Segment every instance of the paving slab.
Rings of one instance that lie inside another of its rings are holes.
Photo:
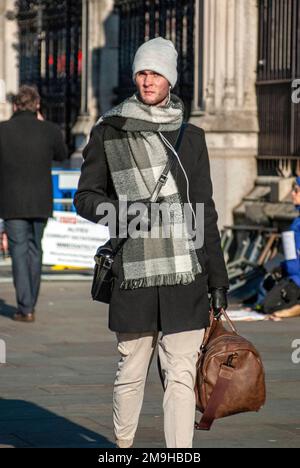
[[[112,400],[113,382],[119,357],[117,352],[115,335],[108,330],[108,307],[90,300],[90,281],[43,281],[36,313],[37,321],[33,324],[14,323],[11,318],[15,310],[15,294],[11,282],[0,283],[0,338],[6,342],[7,365],[0,365],[0,447],[89,447],[108,448],[114,446],[112,423]],[[300,447],[300,365],[292,361],[293,341],[300,338],[300,317],[276,322],[236,322],[239,332],[255,344],[261,354],[266,372],[267,392],[267,403],[259,413],[247,413],[216,421],[210,432],[195,432],[194,448],[210,447],[214,448],[223,447],[241,448],[254,447],[276,448],[281,447]],[[143,448],[165,448],[163,429],[162,389],[154,359],[149,373],[135,446]]]

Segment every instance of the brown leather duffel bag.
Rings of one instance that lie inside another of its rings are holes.
[[[202,420],[194,425],[197,430],[210,430],[212,424],[215,419],[224,417],[238,413],[252,411],[259,411],[264,404],[266,395],[265,386],[265,374],[259,353],[249,341],[238,335],[237,330],[224,310],[224,315],[232,331],[227,330],[223,325],[221,320],[216,320],[211,314],[211,325],[206,331],[199,355],[195,388],[197,409],[203,413]]]

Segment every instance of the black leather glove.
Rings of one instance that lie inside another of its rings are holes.
[[[210,289],[211,299],[211,306],[215,318],[220,318],[222,309],[226,310],[228,306],[227,299],[227,290],[224,286],[220,288],[212,288]]]

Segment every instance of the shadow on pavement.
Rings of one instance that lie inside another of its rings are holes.
[[[17,312],[17,308],[11,305],[7,304],[4,300],[0,298],[0,316],[7,317],[5,318],[13,319],[13,315]]]
[[[9,400],[0,398],[0,447],[10,447],[19,448],[26,447],[41,448],[68,447],[95,448],[115,448],[114,444],[104,436],[91,430],[87,429],[82,425],[78,424],[30,402],[21,400]],[[86,423],[83,420],[82,424]]]

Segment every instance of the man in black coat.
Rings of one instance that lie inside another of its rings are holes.
[[[4,219],[4,228],[8,238],[9,248],[12,259],[13,274],[18,310],[13,318],[18,321],[27,322],[34,322],[34,310],[38,297],[40,284],[42,257],[42,236],[48,219],[52,214],[52,189],[51,166],[52,160],[62,161],[68,157],[67,149],[59,127],[52,123],[43,121],[38,113],[40,105],[40,96],[34,87],[22,86],[14,101],[14,113],[10,120],[0,123],[0,218]]]
[[[160,193],[160,201],[176,206],[171,223],[183,226],[181,205],[185,204],[196,213],[199,204],[204,204],[204,245],[171,238],[138,239],[129,237],[113,265],[113,288],[109,311],[109,328],[116,333],[119,351],[121,356],[114,385],[113,408],[114,434],[118,448],[132,447],[142,404],[145,382],[160,330],[162,334],[158,349],[164,381],[164,427],[167,447],[182,448],[192,447],[195,412],[195,398],[194,389],[198,351],[202,342],[205,329],[209,324],[208,288],[212,298],[212,308],[217,316],[227,305],[226,294],[228,279],[217,226],[217,215],[212,197],[212,186],[204,131],[190,124],[185,129],[178,155],[180,160],[172,170],[167,182]],[[167,159],[167,155],[174,157],[174,147],[183,121],[183,105],[180,99],[169,92],[177,82],[177,53],[172,43],[162,38],[156,38],[145,43],[137,51],[133,66],[133,75],[137,88],[136,94],[105,114],[94,128],[83,154],[84,162],[74,203],[80,215],[96,223],[109,224],[103,208],[114,211],[118,219],[121,214],[119,201],[126,194],[130,211],[136,201],[144,201],[147,208],[153,208],[150,197]],[[137,230],[142,234],[153,234],[158,217],[141,218]],[[127,219],[129,233],[133,214],[129,211]],[[113,235],[111,241],[115,245]]]

